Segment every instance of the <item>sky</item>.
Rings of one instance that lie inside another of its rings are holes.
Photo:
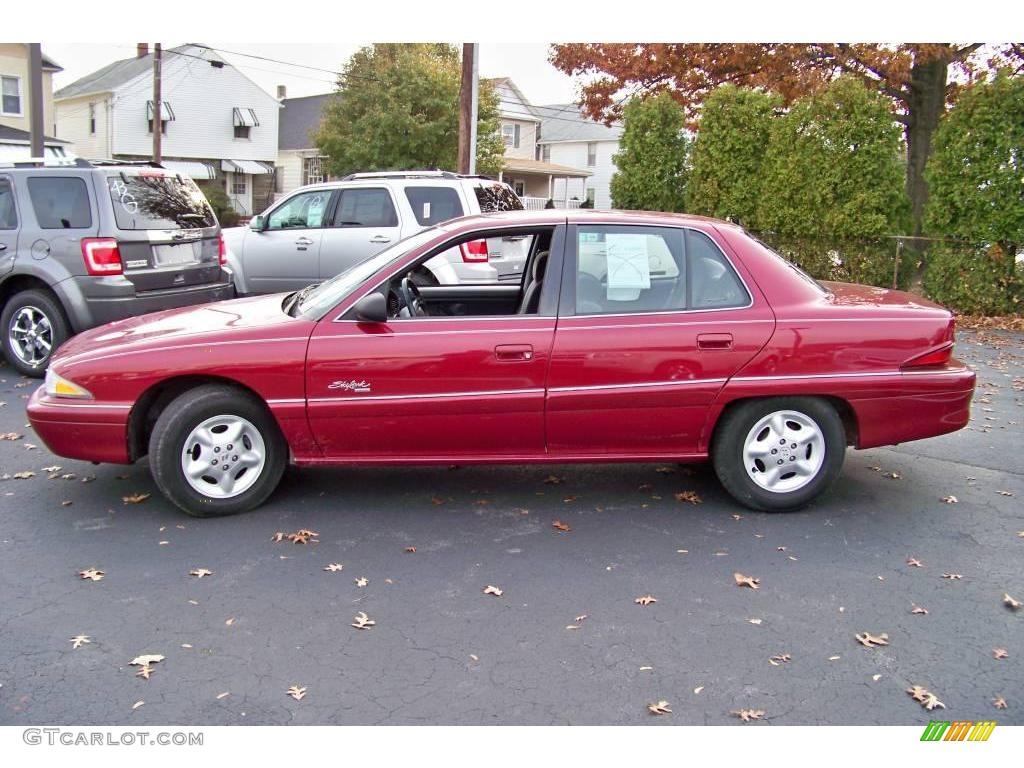
[[[276,85],[286,85],[288,97],[311,95],[333,91],[335,78],[329,73],[339,71],[344,63],[363,43],[299,43],[291,44],[199,41],[218,50],[222,56],[272,95],[276,95]],[[480,43],[479,68],[481,77],[510,77],[533,104],[568,103],[577,100],[577,89],[573,79],[556,70],[547,60],[549,46],[545,43]],[[135,55],[136,43],[80,43],[42,42],[42,50],[65,70],[54,77],[55,90],[116,60]],[[264,61],[236,54],[247,54],[319,68],[315,70]],[[165,48],[175,47],[181,42],[163,42]]]

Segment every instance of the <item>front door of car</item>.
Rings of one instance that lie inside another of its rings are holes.
[[[264,216],[263,230],[246,232],[241,258],[250,292],[260,294],[297,290],[320,280],[319,261],[325,224],[331,209],[333,191],[320,189],[297,193]]]
[[[346,187],[340,191],[330,224],[324,231],[324,237],[319,260],[319,279],[327,279],[376,254],[401,238],[401,226],[395,203],[389,189],[385,187]]]
[[[711,234],[687,228],[583,225],[569,229],[559,319],[548,382],[547,417],[547,444],[550,454],[638,457],[688,456],[700,452],[707,436],[703,435],[708,409],[724,383],[762,348],[774,330],[774,316],[761,293],[740,267],[735,268]]]
[[[557,230],[550,248],[551,282],[542,281],[539,307],[529,314],[418,317],[393,319],[385,323],[357,322],[352,314],[322,319],[311,337],[307,355],[307,396],[309,420],[319,446],[327,459],[377,462],[478,460],[482,458],[507,461],[543,455],[545,380],[555,330],[562,241]],[[427,258],[459,244],[451,241],[424,254]]]

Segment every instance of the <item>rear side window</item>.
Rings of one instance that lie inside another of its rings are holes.
[[[49,177],[29,178],[27,182],[30,199],[39,225],[42,229],[65,229],[88,228],[92,226],[90,204],[87,188],[83,179],[76,177],[53,176]]]
[[[718,247],[703,233],[690,230],[687,237],[688,259],[691,295],[689,303],[689,309],[715,309],[746,306],[750,301],[750,297],[739,278]]]
[[[430,187],[405,187],[405,194],[418,223],[422,226],[431,226],[463,215],[464,211],[457,191],[450,187]]]
[[[216,226],[217,222],[213,211],[202,192],[191,178],[159,174],[140,174],[136,175],[118,174],[108,176],[107,183],[118,228],[124,230],[147,230],[192,229]]]
[[[482,183],[473,187],[480,209],[481,213],[486,213],[524,209],[523,203],[513,190],[503,183]]]
[[[398,218],[389,192],[382,188],[366,188],[362,189],[346,189],[342,191],[339,203],[334,218],[334,227],[398,227]]]
[[[13,197],[13,190],[9,181],[0,178],[0,230],[9,230],[17,228],[17,219],[16,210]]]

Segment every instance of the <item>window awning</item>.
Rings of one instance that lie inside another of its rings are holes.
[[[256,127],[260,125],[254,109],[248,108],[234,107],[233,110],[233,124],[237,127]]]
[[[227,172],[256,175],[272,173],[272,169],[261,163],[256,161],[246,160],[221,160],[221,170]]]
[[[216,178],[216,172],[214,168],[206,163],[196,161],[164,160],[161,163],[164,168],[174,173],[194,179],[211,180]]]
[[[170,102],[162,101],[161,114],[161,121],[171,121],[175,120],[175,115],[169,103]],[[154,102],[151,100],[147,102],[147,119],[153,119],[154,115]]]

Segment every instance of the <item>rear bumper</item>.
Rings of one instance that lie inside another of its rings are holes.
[[[44,388],[40,387],[33,394],[27,406],[28,417],[34,431],[53,453],[66,458],[97,462],[129,464],[127,432],[131,403],[100,403],[46,397]]]

